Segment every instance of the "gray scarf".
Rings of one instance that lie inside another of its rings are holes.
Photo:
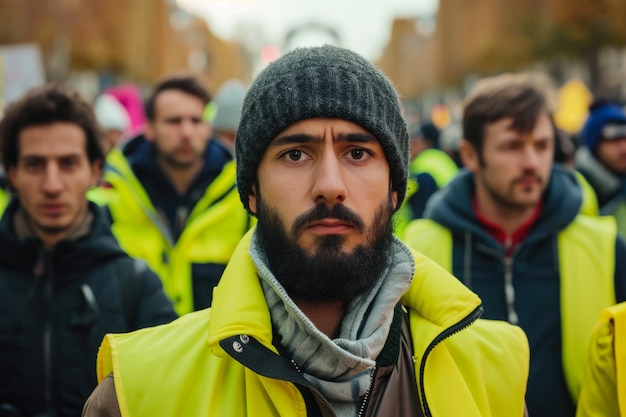
[[[13,221],[15,233],[19,240],[24,240],[28,238],[38,238],[29,221],[28,215],[24,209],[20,206],[16,211],[14,215]],[[87,210],[85,216],[82,221],[63,238],[63,240],[70,241],[75,240],[87,235],[91,229],[91,227],[93,220],[93,213],[89,210]]]
[[[372,375],[376,364],[375,360],[381,351],[389,333],[395,306],[410,285],[415,267],[413,258],[408,248],[396,238],[392,245],[392,259],[389,267],[371,290],[352,301],[342,323],[339,337],[332,340],[319,331],[291,299],[269,269],[265,255],[259,244],[255,234],[250,246],[250,254],[256,266],[271,315],[271,320],[282,340],[283,345],[292,360],[305,377],[330,403],[338,417],[356,416],[361,399],[370,388]]]

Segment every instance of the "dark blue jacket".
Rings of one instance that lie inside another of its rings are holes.
[[[424,215],[451,230],[453,238],[452,272],[482,298],[484,309],[483,318],[508,320],[504,286],[505,263],[510,262],[515,293],[515,306],[520,325],[527,334],[530,344],[531,362],[527,398],[529,414],[534,417],[575,416],[575,407],[567,388],[561,364],[561,331],[560,282],[557,237],[558,233],[574,220],[582,203],[582,194],[574,176],[563,168],[555,166],[552,171],[550,182],[544,194],[542,212],[524,240],[516,247],[511,258],[507,260],[503,246],[487,233],[478,220],[472,208],[471,197],[474,192],[474,179],[471,173],[463,171],[446,187],[432,197]],[[626,300],[626,247],[622,239],[618,237],[615,244],[615,288],[617,301]]]
[[[80,417],[83,404],[97,384],[96,373],[96,358],[99,346],[105,334],[112,332],[118,333],[169,322],[176,317],[172,304],[163,291],[161,281],[144,263],[131,258],[122,251],[111,233],[104,210],[90,203],[90,209],[94,216],[91,229],[87,235],[74,240],[61,241],[51,249],[45,249],[38,238],[19,240],[14,231],[13,218],[19,204],[14,199],[0,221],[0,407],[14,407],[26,416],[39,415],[62,417]]]

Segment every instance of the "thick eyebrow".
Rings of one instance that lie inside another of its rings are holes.
[[[294,144],[315,143],[322,143],[324,139],[323,137],[319,136],[304,134],[294,134],[292,135],[288,135],[277,138],[271,142],[270,146],[281,146]],[[379,142],[376,138],[370,134],[364,133],[351,133],[347,134],[336,134],[334,140],[336,142],[345,142],[366,143]]]
[[[42,154],[25,154],[20,156],[19,160],[23,160],[44,159],[48,159],[49,157],[48,155]],[[52,158],[57,159],[78,158],[82,157],[80,153],[67,153],[69,154],[57,155],[52,157]]]

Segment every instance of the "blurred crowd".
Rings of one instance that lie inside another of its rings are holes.
[[[514,330],[480,333],[485,345],[493,339],[514,340],[519,352],[501,358],[518,358],[520,362],[481,370],[493,386],[503,371],[524,379],[509,409],[532,416],[626,416],[626,294],[626,115],[624,104],[594,97],[576,132],[558,126],[554,87],[545,73],[509,73],[480,79],[463,100],[459,116],[440,104],[418,114],[398,105],[402,123],[374,109],[392,104],[346,82],[335,87],[344,65],[362,71],[360,60],[340,62],[311,75],[284,56],[249,85],[233,77],[213,92],[192,75],[166,74],[146,92],[130,82],[105,88],[91,101],[60,82],[37,87],[7,105],[0,123],[0,209],[0,416],[79,416],[89,396],[111,367],[116,382],[124,368],[128,386],[143,383],[131,375],[152,372],[132,363],[149,344],[173,355],[157,338],[188,339],[183,330],[209,339],[221,337],[217,329],[201,333],[215,318],[194,313],[213,310],[215,303],[241,304],[241,336],[224,337],[218,357],[230,355],[240,361],[220,368],[225,386],[236,391],[247,385],[228,378],[246,378],[233,369],[240,366],[271,379],[289,379],[263,356],[237,359],[257,329],[247,299],[253,298],[247,279],[237,283],[236,270],[276,274],[281,286],[269,279],[260,279],[272,325],[262,331],[265,353],[288,359],[279,366],[298,367],[299,407],[326,415],[348,416],[359,410],[341,402],[349,380],[360,404],[367,404],[370,377],[354,371],[369,364],[350,348],[365,330],[370,331],[363,352],[380,341],[381,345],[371,363],[379,363],[391,330],[379,335],[375,330],[404,320],[392,312],[413,309],[399,284],[366,300],[345,295],[329,282],[344,279],[332,271],[335,259],[329,254],[317,264],[300,261],[299,255],[280,246],[298,246],[296,225],[280,234],[280,209],[296,208],[300,174],[326,151],[316,150],[328,133],[342,132],[343,124],[300,126],[301,122],[343,120],[360,127],[360,145],[349,149],[340,158],[376,160],[367,135],[373,135],[387,160],[385,192],[391,187],[393,238],[399,248],[389,259],[420,253],[439,264],[432,267],[417,254],[410,267],[456,277],[470,296],[478,295],[483,319],[502,322],[522,331],[518,340]],[[495,363],[496,352],[467,347],[475,340],[467,343],[465,356],[453,341],[429,360],[438,364],[448,354],[461,370],[478,363]],[[341,332],[324,332],[313,307],[332,291],[343,303]],[[503,387],[474,389],[483,379],[466,379],[473,402],[465,415],[501,415],[490,401]],[[411,414],[381,408],[364,415],[454,415],[430,410],[450,410],[422,385]],[[239,410],[213,406],[211,402],[238,402],[241,397],[211,392],[204,400],[190,394],[191,410]],[[405,403],[423,367],[407,380],[383,379],[380,397],[401,391]],[[103,338],[172,322],[188,325],[165,327],[163,333],[143,333],[142,342],[124,349],[126,338]],[[123,415],[143,415],[141,402],[117,385],[113,388]],[[266,394],[250,394],[264,411],[272,401],[292,404],[269,384]],[[279,276],[292,273],[329,286],[325,294],[315,285],[287,286]],[[363,176],[348,193],[371,195],[378,184],[357,169],[352,170]],[[320,223],[329,218],[352,222],[349,210],[312,213]],[[441,367],[439,377],[428,381],[434,387],[456,377],[456,367]],[[348,269],[381,271],[365,262],[375,254],[359,257]],[[333,172],[308,178],[321,188],[343,172]],[[398,308],[372,301],[396,291]],[[387,324],[369,321],[377,307],[390,314]],[[413,344],[417,344],[420,320],[409,314]],[[200,367],[186,361],[184,350],[175,350],[185,371]],[[442,312],[436,322],[454,334],[456,329]],[[351,206],[351,198],[343,196],[328,206]],[[182,384],[203,384],[202,378],[186,379],[174,372]],[[318,374],[332,362],[342,373]],[[393,366],[406,340],[395,342]],[[450,290],[450,309],[458,308],[455,288]],[[99,350],[111,353],[116,359],[97,359]],[[265,245],[272,248],[266,257],[254,255]],[[147,401],[178,395],[163,391]],[[362,83],[381,81],[367,72]],[[329,239],[318,251],[341,244]],[[288,409],[274,410],[276,415],[297,415]],[[335,141],[351,143],[352,132]],[[289,172],[278,161],[287,161],[295,166]],[[406,148],[393,142],[406,135]],[[250,250],[252,259],[236,254]],[[433,338],[433,349],[445,337]],[[283,261],[272,263],[272,253]]]

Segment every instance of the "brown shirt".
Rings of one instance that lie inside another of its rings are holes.
[[[121,417],[121,413],[119,407],[112,374],[109,374],[95,389],[87,400],[83,409],[82,416],[95,417]]]

